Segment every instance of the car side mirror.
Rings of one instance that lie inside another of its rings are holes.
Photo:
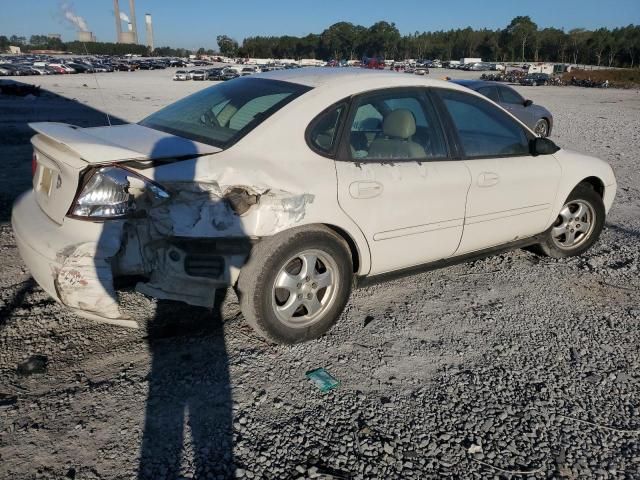
[[[533,101],[529,99],[526,99],[524,102],[524,107],[527,107],[533,104]]]
[[[547,138],[537,137],[530,141],[530,148],[531,154],[535,156],[540,155],[547,155],[556,153],[560,148],[552,141]]]

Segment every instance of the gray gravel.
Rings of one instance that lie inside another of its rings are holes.
[[[553,139],[562,146],[602,157],[614,165],[620,189],[600,242],[582,258],[553,260],[518,251],[357,291],[336,327],[324,338],[299,346],[271,346],[258,339],[244,323],[232,292],[214,312],[146,298],[125,288],[120,293],[123,306],[146,327],[132,331],[88,322],[67,312],[33,284],[18,255],[7,216],[9,202],[29,183],[28,130],[23,123],[33,117],[89,124],[100,121],[101,99],[72,82],[88,83],[91,77],[43,78],[47,89],[78,101],[46,96],[31,101],[0,97],[0,147],[5,168],[0,175],[0,348],[0,478],[32,479],[319,478],[640,478],[640,169],[640,92],[634,91],[582,89],[570,87],[517,87],[524,95],[549,108],[555,116]],[[202,85],[170,83],[167,71],[104,74],[99,77],[112,115],[134,121],[155,108],[127,98],[148,96],[160,105]],[[342,383],[329,393],[321,393],[305,377],[306,371],[323,366]]]

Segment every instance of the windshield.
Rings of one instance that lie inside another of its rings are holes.
[[[222,148],[227,148],[289,102],[311,89],[310,87],[287,82],[255,78],[238,78],[231,81],[206,88],[162,109],[141,121],[140,125]]]

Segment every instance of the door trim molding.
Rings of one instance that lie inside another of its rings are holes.
[[[470,225],[489,221],[500,220],[504,218],[512,217],[527,214],[535,213],[548,210],[551,210],[551,204],[538,204],[540,205],[535,205],[513,209],[466,217],[465,221],[465,225]]]
[[[374,241],[379,241],[424,233],[452,228],[462,228],[464,223],[464,218],[459,218],[445,221],[431,223],[391,230],[376,233],[372,236]]]
[[[546,231],[528,238],[473,252],[447,258],[423,264],[379,274],[363,276],[356,276],[354,282],[356,288],[365,287],[396,279],[463,263],[483,258],[515,249],[529,246],[537,244],[541,242]]]

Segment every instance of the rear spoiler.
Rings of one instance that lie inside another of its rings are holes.
[[[194,141],[137,124],[84,128],[64,123],[46,122],[29,123],[29,126],[48,140],[59,144],[73,152],[86,162],[93,164],[99,164],[135,161],[136,162],[154,160],[191,158],[219,152],[220,148]],[[161,148],[155,149],[160,144]]]
[[[29,123],[29,126],[38,133],[59,144],[74,152],[84,160],[90,163],[110,163],[118,161],[135,160],[149,160],[147,156],[141,153],[118,145],[112,142],[91,134],[89,130],[73,125],[63,123],[51,122],[38,122],[36,123]]]

